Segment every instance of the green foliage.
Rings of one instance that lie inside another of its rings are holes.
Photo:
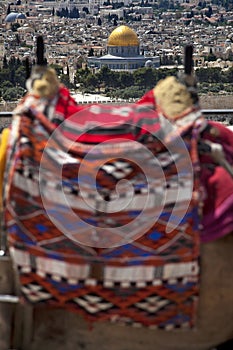
[[[83,10],[85,12],[87,13],[85,14],[89,14],[89,10],[88,7],[83,7],[82,11]]]
[[[205,83],[199,83],[198,86],[198,91],[200,94],[213,93],[215,94],[221,92],[221,94],[225,93],[226,94],[232,94],[233,92],[233,88],[232,84],[228,83],[222,84],[224,83],[217,83],[213,84]]]
[[[20,24],[18,23],[13,23],[12,25],[11,23],[11,28],[13,32],[17,32],[17,30],[20,26]]]
[[[122,88],[126,87],[130,87],[134,85],[134,77],[130,72],[124,71],[123,72],[119,72],[119,86]]]
[[[96,90],[104,89],[109,95],[113,97],[127,98],[136,98],[141,96],[145,91],[153,88],[159,80],[164,78],[169,75],[177,75],[177,69],[157,69],[149,67],[145,67],[137,69],[133,73],[126,71],[114,71],[107,67],[108,66],[104,66],[95,74],[89,69],[78,69],[76,73],[75,78],[76,82],[80,84],[81,90],[87,92],[92,92]]]
[[[140,87],[135,85],[135,86],[124,88],[126,89],[118,89],[110,92],[108,95],[113,98],[118,98],[127,100],[132,98],[133,99],[138,99],[142,97],[142,96],[145,92],[145,90]]]
[[[0,87],[1,85],[1,84],[7,81],[9,81],[10,69],[8,68],[4,68],[0,70]]]
[[[149,89],[154,87],[156,79],[156,70],[152,68],[148,68],[144,67],[143,68],[137,69],[133,74],[135,82],[136,85],[141,86],[145,89]]]
[[[86,80],[86,86],[88,86],[90,92],[91,91],[95,91],[96,88],[100,88],[99,87],[100,84],[98,79],[96,75],[90,73],[90,74],[87,75]]]
[[[8,89],[14,87],[14,85],[9,81],[5,81],[4,83],[3,81],[1,85],[0,83],[0,97],[2,97],[3,93]]]
[[[115,9],[121,8],[124,7],[124,2],[113,2],[112,4],[112,8]]]
[[[226,81],[230,83],[231,82],[232,84],[233,80],[233,67],[232,67],[225,72],[226,80]]]
[[[205,61],[210,61],[208,62],[215,61],[216,60],[216,56],[211,52],[206,56],[204,57]]]
[[[52,64],[49,66],[55,70],[57,75],[60,76],[62,73],[63,75],[63,67],[57,64]]]
[[[94,56],[94,49],[91,47],[88,53],[89,58],[90,57]]]
[[[60,82],[66,86],[66,87],[70,89],[74,88],[73,84],[71,83],[68,75],[66,74],[61,74],[60,77]]]
[[[110,86],[110,87],[115,85],[115,81],[113,80],[117,79],[117,75],[115,71],[113,71],[109,68],[107,66],[103,66],[97,74],[97,77],[100,82],[101,83],[105,86]]]
[[[56,13],[56,14],[58,17],[73,18],[78,18],[80,17],[78,8],[74,7],[72,10],[68,10],[67,6],[66,8],[62,8],[61,10],[57,10]]]
[[[91,71],[87,68],[85,69],[80,68],[76,71],[75,78],[75,79],[77,83],[81,83],[85,82],[85,80],[88,75],[88,73],[89,75]]]
[[[160,9],[167,10],[169,9],[169,1],[167,0],[159,0],[158,2],[158,6]]]
[[[159,80],[163,79],[167,76],[177,76],[178,68],[168,69],[170,68],[157,69],[150,67],[145,67],[138,69],[133,72],[123,71],[114,71],[105,66],[96,73],[92,70],[88,68],[84,69],[80,68],[76,71],[75,78],[75,83],[79,84],[81,92],[101,92],[105,91],[109,96],[126,99],[133,98],[139,98],[148,90],[152,89],[156,85]],[[26,71],[25,65],[18,59],[13,58],[9,60],[4,57],[2,69],[0,67],[0,96],[5,100],[13,101],[19,99],[25,93]],[[198,91],[201,93],[215,93],[222,92],[233,93],[233,67],[227,70],[222,70],[219,68],[199,68],[195,70],[198,82]],[[69,74],[63,74],[63,67],[56,64],[50,66],[56,70],[61,82],[70,89],[75,87],[70,81]]]
[[[25,91],[23,88],[19,87],[10,87],[8,88],[2,92],[2,98],[6,101],[15,101],[22,97]]]
[[[13,101],[17,100],[22,97],[25,93],[26,89],[26,68],[25,64],[18,59],[13,58],[8,61],[4,58],[3,66],[0,70],[0,94],[3,99],[7,101]],[[52,65],[50,66],[56,70],[57,74],[61,76],[61,82],[69,88],[74,88],[73,84],[71,84],[69,79],[69,75],[62,75],[62,67],[58,65]]]
[[[106,66],[104,66],[95,74],[89,69],[79,69],[76,73],[76,80],[80,85],[82,90],[86,92],[93,92],[103,90],[111,97],[128,98],[136,98],[142,96],[144,92],[153,88],[159,80],[163,79],[168,76],[177,76],[178,70],[177,68],[168,69],[170,68],[157,69],[149,67],[145,67],[135,70],[133,73],[125,71],[113,71]],[[219,68],[200,68],[196,70],[196,74],[198,82],[198,89],[200,93],[207,93],[211,92],[216,93],[225,91],[229,93],[233,92],[232,82],[233,80],[233,67],[226,71],[223,71]]]
[[[221,68],[200,68],[196,70],[196,74],[199,82],[218,83],[227,81],[224,72],[222,72]]]

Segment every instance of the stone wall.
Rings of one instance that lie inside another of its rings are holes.
[[[227,95],[229,96],[221,95],[201,95],[200,98],[200,104],[202,109],[233,109],[233,95]]]

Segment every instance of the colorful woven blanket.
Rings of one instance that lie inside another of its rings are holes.
[[[199,281],[199,226],[198,202],[200,202],[197,145],[199,123],[194,120],[188,130],[164,133],[157,115],[152,109],[138,105],[113,106],[101,105],[91,106],[68,118],[64,117],[58,128],[49,120],[38,106],[39,101],[30,96],[30,104],[26,99],[16,109],[11,131],[11,141],[5,175],[5,219],[11,256],[18,269],[23,297],[30,302],[65,308],[79,313],[91,322],[101,320],[154,328],[168,329],[194,327]]]
[[[205,199],[203,203],[203,213],[200,230],[201,236],[201,242],[205,243],[213,241],[233,232],[233,178],[225,168],[218,162],[216,162],[210,154],[202,154],[200,158],[200,166],[201,182],[205,190]],[[202,133],[200,139],[205,142],[211,141],[216,148],[220,145],[223,149],[223,159],[224,157],[232,168],[233,166],[233,132],[225,126],[223,124],[211,121],[206,121],[207,124]],[[157,109],[155,97],[153,90],[151,90],[138,101],[139,104],[147,105],[154,109]]]

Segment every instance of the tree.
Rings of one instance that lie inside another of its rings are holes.
[[[15,68],[14,68],[10,70],[10,80],[14,85],[16,83],[15,76]]]
[[[9,3],[7,10],[7,15],[12,12],[11,11],[10,5]]]
[[[15,101],[19,99],[24,94],[25,90],[20,87],[10,87],[3,92],[2,96],[5,101]]]
[[[100,27],[102,25],[102,21],[100,17],[99,16],[97,23]]]
[[[78,69],[77,70],[75,74],[75,81],[80,84],[84,84],[87,76],[88,76],[89,73],[90,75],[90,70],[87,68],[84,69],[80,68]]]
[[[62,66],[61,66],[57,64],[51,64],[50,67],[54,69],[56,72],[58,76],[62,74],[62,70],[63,70]]]
[[[70,79],[70,73],[68,63],[66,67],[67,69],[67,75]]]
[[[89,14],[89,11],[87,7],[83,7],[82,11],[83,10],[86,14]]]
[[[99,88],[99,81],[96,75],[94,74],[89,73],[86,78],[85,85],[87,88],[88,86],[88,91],[92,91],[96,89],[98,86]]]
[[[66,86],[67,88],[72,89],[74,87],[72,83],[70,81],[69,76],[65,74],[61,74],[60,78],[60,82]]]
[[[18,23],[12,23],[11,25],[11,29],[13,32],[17,32],[17,30],[20,26],[20,24]]]
[[[3,82],[8,81],[9,81],[10,70],[9,68],[5,69],[7,68],[3,69],[1,69],[0,72],[0,86]]]
[[[6,69],[8,68],[8,64],[7,60],[6,55],[4,55],[3,62],[3,68]]]
[[[27,79],[26,72],[26,67],[22,65],[17,68],[16,67],[15,74],[15,78],[14,76],[15,80],[16,84],[17,84],[23,88],[25,88],[26,82],[26,77]]]
[[[88,57],[90,57],[94,56],[94,49],[92,48],[91,47],[88,53]]]
[[[97,74],[97,76],[100,81],[100,82],[104,84],[104,86],[111,86],[111,84],[114,79],[114,73],[111,69],[106,66],[103,66]]]
[[[129,87],[134,85],[134,77],[132,73],[128,72],[123,71],[125,72],[120,72],[119,75],[119,86],[122,88]]]
[[[70,18],[79,18],[80,17],[78,8],[76,7],[74,7],[70,12]]]
[[[226,78],[226,82],[232,83],[233,79],[233,67],[232,67],[228,69],[225,73]]]
[[[217,68],[213,67],[215,68],[200,68],[196,70],[196,74],[199,82],[217,83],[224,82],[225,77],[224,76],[222,73],[221,68]]]
[[[158,3],[158,7],[161,9],[168,10],[169,8],[169,0],[159,0]]]
[[[142,86],[146,89],[149,89],[154,87],[156,82],[156,78],[155,71],[153,68],[149,67],[144,67],[136,70],[133,74],[136,86],[137,85]]]
[[[12,83],[9,81],[5,81],[0,84],[0,89],[1,95],[2,97],[3,92],[7,90],[9,88],[10,88],[14,87]]]
[[[210,61],[215,61],[216,59],[216,57],[213,53],[212,47],[211,49],[210,47],[210,51],[208,55],[208,56],[205,57],[205,60]]]
[[[211,6],[209,6],[207,11],[205,11],[205,14],[209,19],[212,15],[213,11]]]

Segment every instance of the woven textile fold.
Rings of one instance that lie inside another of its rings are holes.
[[[5,218],[11,255],[19,273],[22,295],[28,302],[65,308],[79,313],[92,323],[101,320],[161,329],[188,328],[195,326],[195,315],[199,286],[199,216],[198,212],[199,192],[197,141],[194,131],[185,132],[185,137],[164,135],[155,112],[143,106],[131,105],[127,106],[92,106],[65,120],[57,127],[35,108],[20,108],[13,124],[12,142],[7,165],[7,184],[5,192]]]

